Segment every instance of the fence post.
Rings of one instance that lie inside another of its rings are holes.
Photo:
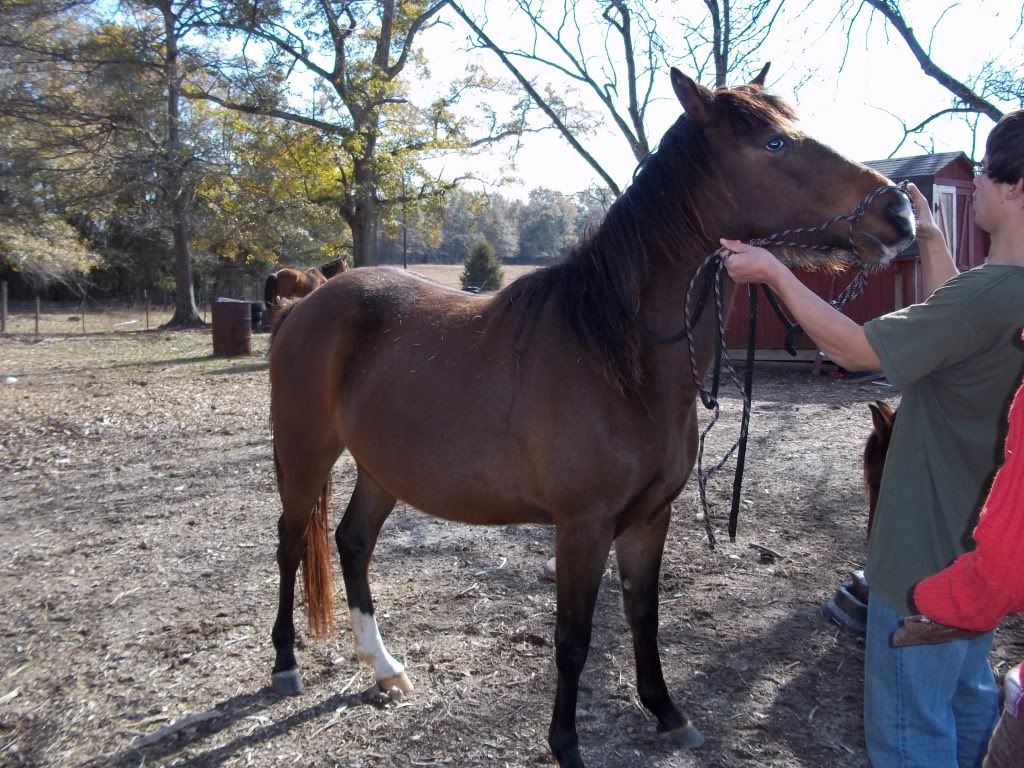
[[[5,280],[0,283],[0,332],[6,332],[6,328],[8,315],[8,284]]]
[[[39,334],[40,314],[40,299],[37,293],[35,297],[35,334],[38,335]]]
[[[145,310],[145,327],[148,332],[149,328],[149,309],[148,290],[144,288],[143,294],[144,298]]]

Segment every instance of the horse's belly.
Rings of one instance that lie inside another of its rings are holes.
[[[493,499],[477,504],[466,503],[465,499],[453,498],[424,499],[419,504],[414,500],[404,500],[412,506],[434,517],[452,521],[480,525],[490,525],[499,526],[515,524],[535,524],[548,525],[553,524],[553,519],[550,511],[537,506],[518,504],[507,505]]]

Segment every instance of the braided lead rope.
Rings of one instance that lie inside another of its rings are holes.
[[[700,434],[698,443],[697,470],[698,487],[703,513],[705,529],[710,549],[715,549],[716,543],[706,489],[711,477],[720,470],[747,439],[751,402],[739,380],[727,350],[725,338],[726,328],[721,290],[721,281],[724,264],[723,253],[727,250],[723,247],[716,250],[705,259],[691,277],[684,303],[684,324],[683,333],[686,338],[692,377],[703,402],[712,412],[712,417]],[[713,261],[715,273],[714,283],[719,336],[718,340],[722,355],[722,365],[739,393],[743,404],[740,434],[721,459],[713,466],[705,471],[703,460],[706,437],[719,420],[720,410],[718,399],[705,389],[702,376],[697,368],[690,308],[695,281]],[[821,232],[840,221],[849,224],[851,248],[853,244],[854,227],[863,217],[871,204],[884,193],[894,191],[907,195],[908,180],[899,184],[882,186],[870,192],[850,214],[836,215],[817,227],[794,228],[763,238],[749,240],[752,245],[762,246],[769,245],[819,251],[837,250],[833,247],[804,244],[784,239],[790,237]],[[861,294],[866,284],[867,271],[863,266],[848,286],[831,304],[837,310]],[[853,263],[858,263],[855,249]]]
[[[700,434],[698,445],[697,470],[698,487],[704,516],[704,525],[710,548],[714,549],[716,544],[706,492],[708,482],[715,473],[722,468],[747,438],[747,423],[749,419],[750,401],[743,387],[740,383],[726,346],[725,332],[726,328],[724,302],[722,294],[722,272],[725,261],[719,257],[716,265],[715,294],[715,301],[718,324],[718,343],[721,354],[721,364],[739,393],[743,402],[743,410],[747,417],[741,424],[740,434],[723,456],[715,465],[705,471],[703,462],[705,441],[707,436],[720,418],[720,406],[716,393],[708,394],[704,389],[696,367],[692,337],[687,335],[692,370],[699,390],[706,405],[709,401],[713,416]],[[717,258],[723,249],[720,249],[707,260]]]

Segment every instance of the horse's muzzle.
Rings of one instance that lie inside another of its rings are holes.
[[[895,228],[897,236],[902,240],[912,241],[916,232],[915,218],[909,198],[903,194],[897,194],[894,199],[886,205],[884,212],[886,220]]]

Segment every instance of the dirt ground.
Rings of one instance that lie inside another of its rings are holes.
[[[265,334],[255,338],[252,358],[213,359],[209,332],[0,337],[0,766],[550,766],[546,735],[553,699],[553,585],[539,578],[552,535],[543,527],[473,528],[433,520],[401,505],[387,524],[371,569],[381,631],[391,651],[406,663],[417,692],[402,702],[374,706],[363,693],[372,682],[368,671],[357,668],[343,608],[337,638],[299,650],[306,692],[284,700],[269,693],[277,572],[274,558],[278,505],[271,464]],[[846,572],[862,562],[866,511],[860,483],[859,451],[870,424],[866,402],[895,395],[882,383],[814,377],[805,366],[758,369],[744,507],[738,540],[708,551],[692,481],[676,503],[661,585],[661,644],[667,681],[708,739],[702,750],[676,753],[660,742],[636,695],[631,647],[612,558],[602,586],[579,711],[582,752],[592,768],[723,766],[863,766],[861,698],[863,643],[819,618],[819,607]],[[1000,674],[1024,655],[1023,623],[1014,620],[999,631],[994,659]],[[727,394],[722,425],[710,437],[709,455],[716,458],[734,438],[739,401]],[[355,476],[347,455],[334,470],[338,505],[344,507]],[[729,475],[713,482],[712,499],[721,532],[730,491]],[[782,554],[775,563],[761,563],[753,542]]]

